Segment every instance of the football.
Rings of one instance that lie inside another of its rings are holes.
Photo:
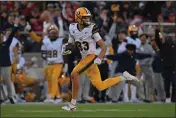
[[[74,47],[74,44],[70,43],[69,42],[66,46],[66,52],[68,50],[73,51]]]

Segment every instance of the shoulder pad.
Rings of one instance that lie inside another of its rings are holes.
[[[97,25],[95,23],[92,30],[92,34],[99,32],[99,29]]]
[[[49,38],[46,36],[44,36],[42,42],[43,44],[47,44],[49,42]]]
[[[75,25],[77,23],[72,23],[69,25]]]

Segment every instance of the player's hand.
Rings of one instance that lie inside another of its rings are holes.
[[[94,64],[100,65],[102,62],[102,60],[101,59],[97,57],[94,61]]]
[[[65,73],[69,72],[68,71],[68,64],[66,63],[65,62],[64,67],[62,71]]]
[[[30,26],[29,22],[27,22],[27,25],[26,25],[24,30],[27,32],[29,32],[31,29],[31,24]]]
[[[62,45],[62,49],[61,54],[63,55],[67,55],[72,53],[71,50],[67,50],[66,47],[68,44],[67,42],[66,44],[64,44]]]
[[[49,62],[49,64],[53,64],[55,61],[55,60],[51,58],[47,58],[47,62]]]

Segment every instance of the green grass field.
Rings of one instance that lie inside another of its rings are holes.
[[[10,105],[2,105],[1,108],[1,118],[6,117],[18,117],[16,118],[22,117],[20,118],[31,117],[33,118],[38,117],[43,117],[41,118],[48,117],[96,117],[144,117],[154,117],[152,118],[160,117],[164,117],[168,118],[170,117],[175,118],[175,104],[78,104],[77,109],[76,111],[72,112],[63,111],[61,108],[64,104],[55,105],[51,104],[20,104],[12,105],[8,104]]]

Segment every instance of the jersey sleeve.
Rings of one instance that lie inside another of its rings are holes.
[[[47,57],[47,50],[44,44],[41,46],[41,56],[45,61]]]
[[[94,33],[92,36],[93,38],[96,42],[102,39],[99,33],[97,32],[98,33]]]
[[[37,35],[36,33],[32,31],[33,32],[29,32],[30,37],[35,41],[37,42],[41,42],[42,41],[42,37]]]
[[[69,34],[68,44],[69,43],[73,43],[74,41],[74,40],[71,34]]]
[[[95,23],[92,30],[92,34],[98,33],[99,31],[99,29],[97,25]]]

